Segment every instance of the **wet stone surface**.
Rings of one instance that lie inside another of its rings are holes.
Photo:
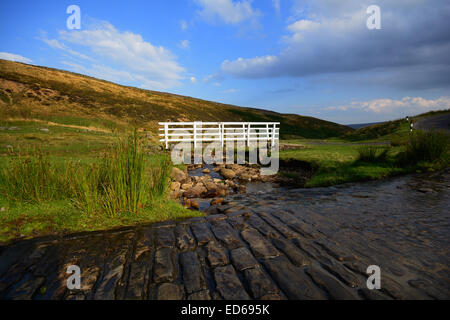
[[[346,185],[331,188],[299,189],[278,188],[263,192],[227,197],[224,203],[217,207],[220,214],[173,223],[165,223],[105,232],[99,232],[22,241],[0,248],[0,299],[159,299],[163,300],[258,299],[450,299],[449,245],[450,223],[450,171],[431,174],[419,174],[381,181]],[[378,265],[381,269],[381,290],[368,290],[366,286],[368,265]],[[81,269],[81,290],[68,290],[66,284],[68,276],[66,270],[69,265],[78,265]]]

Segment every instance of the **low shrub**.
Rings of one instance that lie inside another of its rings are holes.
[[[359,161],[368,162],[382,162],[386,160],[389,149],[388,147],[366,146],[358,148],[358,156],[357,160]]]
[[[406,150],[400,156],[400,161],[403,163],[412,164],[416,164],[421,161],[432,162],[439,160],[443,160],[448,161],[448,156],[450,141],[450,135],[443,131],[427,131],[417,130],[412,133],[408,142],[406,145]]]
[[[408,139],[403,137],[399,137],[391,139],[391,146],[396,147],[400,146],[404,146],[408,143]]]

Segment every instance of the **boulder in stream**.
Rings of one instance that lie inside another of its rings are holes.
[[[176,182],[184,183],[187,177],[187,174],[183,171],[175,167],[173,167],[170,175],[171,179]]]
[[[223,168],[220,170],[220,174],[226,179],[233,179],[236,175],[235,171],[234,171],[230,169]]]

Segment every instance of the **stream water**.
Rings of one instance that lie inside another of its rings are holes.
[[[319,188],[275,188],[264,183],[254,183],[246,186],[248,193],[244,195],[231,195],[227,197],[228,211],[232,211],[236,207],[248,207],[254,210],[266,208],[283,209],[297,212],[306,220],[318,214],[324,219],[329,220],[330,227],[340,231],[350,229],[359,231],[364,230],[372,233],[373,237],[381,237],[395,241],[408,241],[412,243],[426,243],[447,250],[450,244],[450,170],[438,173],[416,174],[377,181],[358,183],[351,183],[333,187]]]
[[[392,273],[409,279],[420,276],[420,281],[426,281],[433,288],[441,288],[448,293],[450,289],[450,168],[442,172],[415,174],[382,180],[358,183],[351,183],[327,188],[297,188],[275,187],[269,183],[247,183],[247,194],[229,194],[220,209],[221,213],[230,214],[247,211],[276,213],[282,211],[290,212],[316,232],[351,252],[375,264],[383,265]],[[209,207],[208,199],[200,209],[205,210]]]

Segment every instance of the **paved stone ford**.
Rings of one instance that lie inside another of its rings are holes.
[[[112,231],[21,241],[0,249],[0,298],[9,299],[267,299],[450,299],[449,247],[450,215],[450,175],[448,171],[430,175],[416,175],[381,181],[318,189],[279,189],[271,192],[231,196],[219,208],[220,214],[176,223],[172,222]],[[81,267],[81,290],[67,290],[67,268],[70,264]],[[381,290],[369,290],[366,285],[368,265],[378,265],[381,269]]]

